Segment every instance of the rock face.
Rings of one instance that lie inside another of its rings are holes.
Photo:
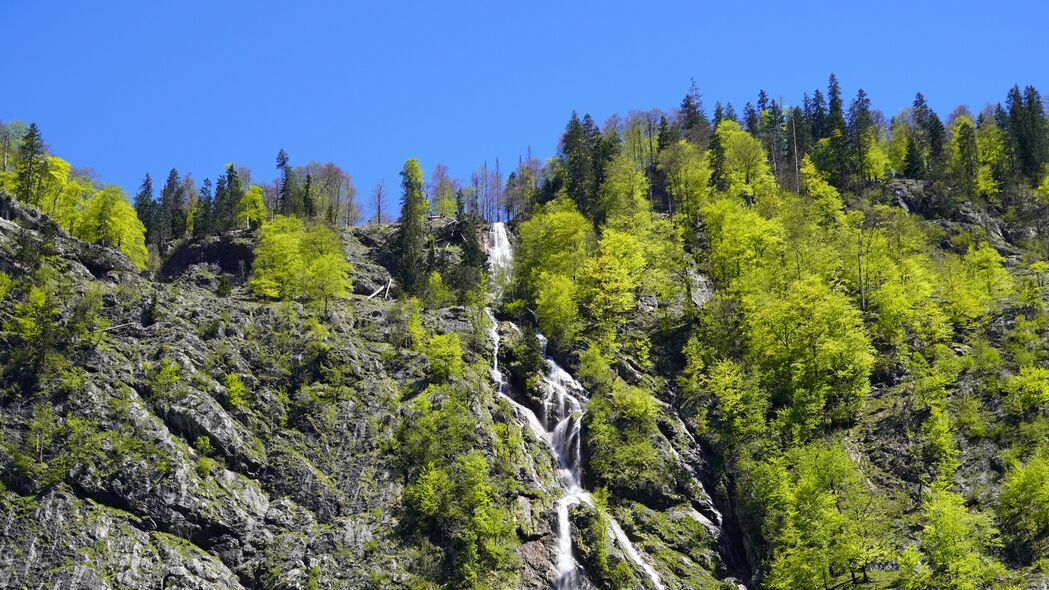
[[[60,345],[66,362],[55,369],[48,387],[23,387],[9,378],[0,394],[0,588],[409,588],[430,568],[440,548],[419,548],[402,531],[404,480],[391,451],[407,400],[403,394],[424,381],[428,370],[423,356],[402,347],[393,299],[361,297],[390,282],[392,267],[386,243],[394,229],[384,225],[345,231],[344,250],[356,269],[356,298],[333,307],[327,318],[300,306],[256,301],[237,279],[251,260],[252,237],[241,233],[178,247],[155,281],[140,273],[116,250],[73,240],[45,219],[0,194],[0,269],[16,280],[27,275],[26,250],[53,243],[53,264],[74,299],[92,289],[101,291],[101,314],[110,328]],[[720,515],[702,489],[702,453],[668,408],[663,452],[683,466],[657,508],[634,502],[615,507],[615,515],[642,552],[653,556],[667,588],[715,587],[729,572],[719,546]],[[504,491],[513,511],[520,568],[505,588],[546,589],[556,583],[556,515],[553,506],[557,470],[545,443],[525,430],[517,489]],[[491,348],[473,336],[475,322],[465,308],[427,311],[423,321],[429,329],[459,332],[468,346],[465,360],[489,367]],[[471,402],[478,429],[491,430],[500,403],[494,393]],[[238,376],[246,391],[237,400],[227,388],[230,374]],[[17,352],[0,336],[0,360],[7,366]],[[64,307],[59,322],[70,321]],[[613,558],[623,559],[613,542]],[[453,232],[447,223],[436,230]]]

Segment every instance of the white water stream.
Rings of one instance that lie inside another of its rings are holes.
[[[558,576],[555,586],[556,590],[578,590],[581,586],[581,572],[572,550],[570,510],[573,505],[581,503],[593,506],[592,498],[581,486],[581,421],[584,408],[588,400],[586,391],[571,375],[550,358],[546,357],[546,371],[542,378],[544,394],[541,419],[528,408],[517,402],[507,393],[505,380],[497,365],[500,341],[498,323],[491,310],[486,309],[491,322],[489,334],[493,344],[493,363],[490,375],[497,385],[499,395],[511,404],[519,420],[523,421],[537,438],[549,446],[557,462],[559,479],[564,495],[556,502],[558,527],[557,538],[557,560]],[[512,250],[504,223],[493,223],[487,237],[488,252],[493,280],[493,298],[498,299],[512,270]],[[632,564],[644,572],[656,590],[665,590],[658,573],[640,554],[617,521],[609,516],[609,526],[616,541]],[[546,338],[538,334],[540,340],[545,350]]]

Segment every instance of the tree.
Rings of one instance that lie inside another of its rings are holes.
[[[264,203],[262,193],[261,187],[253,184],[244,194],[239,200],[237,208],[237,217],[238,221],[243,222],[246,229],[251,229],[253,223],[258,228],[262,223],[268,219],[269,212]]]
[[[598,325],[609,330],[616,329],[624,319],[624,314],[634,309],[636,304],[635,291],[641,284],[645,260],[641,243],[635,235],[607,228],[599,241],[596,255],[587,259],[583,266],[581,277],[581,300]]]
[[[988,515],[967,510],[962,497],[940,485],[933,485],[924,501],[921,520],[923,528],[920,537],[920,550],[927,562],[930,587],[965,590],[998,586],[1005,574],[1004,567],[986,553],[997,545],[997,531]],[[905,568],[901,568],[901,575],[911,574]]]
[[[742,129],[733,121],[725,120],[719,124],[716,132],[724,149],[724,160],[722,174],[727,194],[732,197],[739,198],[751,205],[775,194],[776,185],[768,164],[767,156],[761,142]]]
[[[1009,550],[1014,557],[1026,564],[1049,556],[1049,462],[1043,450],[1025,464],[1015,461],[1008,466],[998,500],[997,512]]]
[[[185,222],[183,201],[184,197],[182,184],[177,170],[173,168],[170,171],[166,181],[161,191],[159,207],[156,219],[156,229],[157,243],[162,245],[170,240],[180,238],[185,228]]]
[[[459,189],[457,182],[449,176],[448,167],[440,163],[435,166],[430,178],[429,188],[431,208],[437,215],[449,217],[456,213],[456,195]]]
[[[671,211],[682,213],[694,222],[698,221],[701,208],[706,202],[711,173],[707,158],[693,145],[684,141],[680,141],[661,152],[659,156],[659,168],[666,176],[666,187],[673,204]]]
[[[444,382],[453,377],[461,376],[463,371],[462,350],[461,342],[458,334],[453,333],[435,334],[430,339],[427,350],[431,375],[436,383]]]
[[[699,93],[695,80],[692,80],[689,90],[682,100],[679,111],[680,122],[684,139],[695,146],[705,147],[711,131],[710,123],[703,110],[702,98]]]
[[[413,158],[406,161],[401,171],[403,196],[395,247],[398,261],[398,277],[405,292],[415,293],[423,286],[426,231],[425,223],[428,204],[423,194],[423,179],[422,172],[417,160]]]
[[[782,298],[769,293],[745,296],[746,318],[746,336],[751,357],[768,372],[770,388],[786,395],[790,403],[789,436],[805,437],[827,422],[849,422],[855,417],[869,390],[869,376],[874,363],[873,350],[858,310],[846,296],[832,289],[819,277],[808,275],[793,283]]]
[[[45,147],[36,123],[31,123],[22,140],[19,150],[19,156],[17,170],[16,196],[20,201],[33,205],[38,205],[39,197],[39,189],[46,172]]]
[[[966,115],[958,116],[952,125],[949,166],[952,174],[960,190],[965,197],[971,198],[975,196],[980,163],[979,159],[975,125]]]
[[[145,235],[147,243],[153,243],[153,235],[156,230],[155,226],[156,205],[153,192],[152,179],[147,171],[139,190],[135,197],[134,204],[135,211],[138,217],[146,229]]]
[[[352,281],[350,277],[354,270],[352,265],[345,258],[341,252],[326,252],[315,257],[308,264],[306,271],[306,277],[305,292],[310,299],[322,301],[324,306],[323,310],[327,315],[329,303],[332,299],[344,298],[352,291]]]
[[[278,215],[262,226],[253,264],[252,275],[249,284],[257,295],[277,299],[293,299],[301,293],[306,264],[301,249],[301,244],[304,228],[302,219]]]
[[[560,274],[544,272],[539,277],[536,299],[536,316],[541,331],[560,349],[567,350],[574,342],[582,327],[579,314],[579,308],[576,298],[576,287],[570,278]]]
[[[303,193],[298,184],[295,172],[290,164],[288,155],[284,149],[280,149],[276,158],[276,167],[280,175],[278,190],[278,209],[282,215],[294,215],[302,217],[304,213],[305,205],[303,201]]]
[[[82,221],[77,228],[77,237],[88,241],[97,242],[119,248],[136,267],[144,268],[148,257],[148,252],[145,245],[145,228],[138,218],[133,208],[119,187],[112,185],[103,188],[93,194],[86,203]]]

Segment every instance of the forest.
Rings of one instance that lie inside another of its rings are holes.
[[[524,154],[504,177],[498,160],[459,180],[441,163],[427,176],[415,158],[400,167],[399,209],[382,182],[360,199],[350,175],[334,163],[293,164],[283,149],[267,173],[229,164],[210,181],[173,168],[157,194],[148,173],[133,196],[52,154],[35,122],[0,124],[0,515],[5,521],[0,586],[33,587],[89,577],[95,587],[410,588],[754,588],[816,590],[848,587],[918,589],[1039,588],[1049,579],[1049,114],[1037,88],[1014,86],[999,100],[938,115],[920,94],[900,113],[883,114],[864,90],[845,98],[835,75],[791,106],[763,91],[740,109],[717,101],[709,112],[694,81],[675,108],[614,114],[599,126],[589,114],[572,113],[550,159]]]

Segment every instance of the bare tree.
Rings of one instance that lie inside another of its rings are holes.
[[[381,179],[374,187],[372,191],[372,196],[375,209],[375,223],[379,224],[383,223],[382,206],[385,197],[384,184],[384,179]]]

